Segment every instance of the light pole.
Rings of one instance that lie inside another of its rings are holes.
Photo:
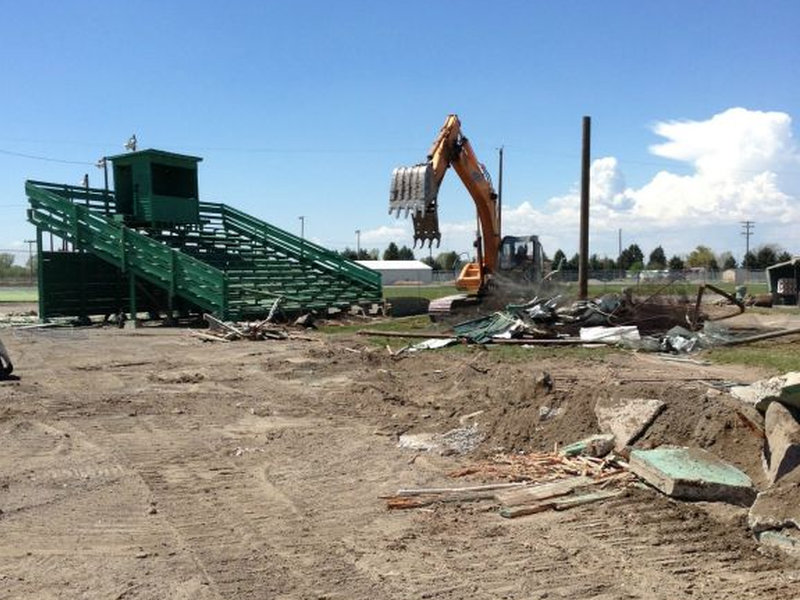
[[[29,264],[31,279],[33,282],[34,274],[34,267],[32,259],[33,255],[33,246],[36,242],[36,240],[24,240],[24,243],[27,243],[29,247]]]
[[[300,220],[301,228],[300,236],[301,238],[301,259],[303,258],[304,254],[304,231],[305,217],[306,216],[302,215],[297,218]]]
[[[360,259],[360,238],[361,230],[356,228],[355,232],[357,239],[357,259]]]

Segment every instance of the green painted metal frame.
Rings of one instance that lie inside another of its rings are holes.
[[[72,243],[76,249],[89,251],[115,266],[125,273],[175,292],[198,306],[227,318],[225,273],[201,261],[182,253],[177,253],[169,247],[90,210],[91,201],[106,194],[105,190],[95,190],[28,181],[25,186],[30,205],[27,218],[38,227]],[[88,205],[75,204],[70,198],[85,199]]]
[[[284,296],[286,309],[300,310],[369,302],[380,302],[382,298],[381,275],[308,240],[296,236],[224,204],[199,202],[200,223],[185,231],[177,227],[168,232],[177,238],[158,239],[125,226],[121,215],[117,215],[114,195],[109,190],[72,186],[29,180],[25,186],[30,204],[28,218],[37,228],[37,247],[41,253],[41,232],[48,231],[71,242],[76,249],[92,253],[116,267],[129,278],[140,278],[167,291],[169,307],[179,297],[222,318],[238,318],[263,311],[264,303],[277,296]],[[205,243],[216,250],[216,259],[224,264],[214,266],[214,254],[190,256],[188,247],[181,247],[180,231],[195,243]],[[269,253],[272,258],[251,258],[260,252]],[[243,258],[247,253],[240,248],[249,248],[250,259]],[[220,229],[203,229],[209,223]],[[226,244],[234,244],[229,255]],[[130,303],[135,307],[135,296]]]

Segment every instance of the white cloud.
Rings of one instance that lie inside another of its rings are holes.
[[[382,226],[372,229],[366,230],[362,230],[360,236],[362,247],[367,244],[384,244],[401,239],[410,239],[412,236],[410,224],[403,222],[395,226]]]

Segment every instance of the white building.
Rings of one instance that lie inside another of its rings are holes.
[[[432,283],[433,279],[433,269],[425,263],[415,260],[358,260],[357,263],[381,273],[383,285],[391,285],[402,282],[425,283]]]

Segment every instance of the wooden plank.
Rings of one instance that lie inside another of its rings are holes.
[[[475,492],[492,491],[500,489],[517,488],[527,485],[523,482],[516,482],[512,483],[500,483],[472,486],[453,488],[415,488],[401,489],[397,491],[396,496],[414,496],[430,494],[445,494],[454,493]]]
[[[618,496],[623,493],[623,490],[605,491],[605,490],[573,496],[555,501],[554,506],[554,510],[565,510],[576,506],[580,506],[585,504],[603,500]]]
[[[624,490],[617,490],[615,491],[601,491],[576,495],[572,495],[566,498],[544,500],[529,504],[509,507],[505,507],[500,510],[500,515],[506,518],[514,518],[537,513],[552,509],[557,510],[564,510],[590,503],[605,500],[620,495]]]
[[[579,487],[584,487],[596,483],[593,479],[583,476],[577,476],[550,482],[530,485],[517,489],[499,492],[495,495],[495,499],[506,507],[530,504],[535,502],[569,494]]]

